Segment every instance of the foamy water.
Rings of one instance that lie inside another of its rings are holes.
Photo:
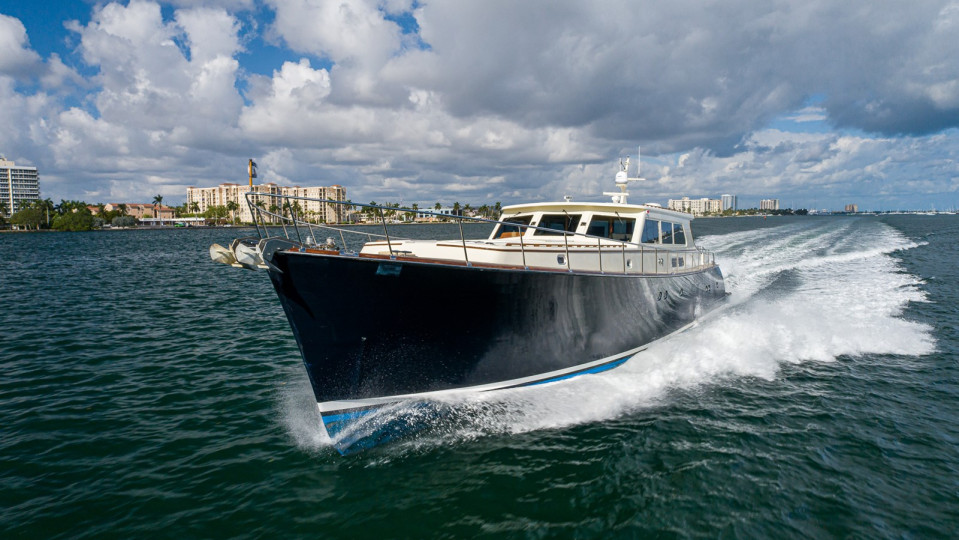
[[[891,227],[876,221],[850,220],[846,222],[809,220],[769,228],[705,237],[699,244],[715,252],[730,294],[727,303],[687,331],[656,343],[621,367],[608,372],[535,387],[449,396],[439,405],[445,412],[430,431],[402,444],[420,446],[503,433],[517,433],[603,421],[663,403],[671,390],[723,384],[731,378],[756,377],[772,381],[785,363],[830,362],[838,358],[880,354],[921,355],[936,351],[931,327],[904,319],[900,316],[908,302],[925,302],[918,278],[905,272],[892,253],[919,247]],[[301,447],[314,449],[332,444],[322,427],[305,376],[302,382],[282,392],[282,414],[288,430]],[[410,413],[402,406],[379,415]]]

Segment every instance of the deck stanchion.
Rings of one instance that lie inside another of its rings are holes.
[[[602,275],[603,273],[602,258],[602,252],[601,239],[597,237],[597,243],[599,262],[599,271]]]
[[[468,259],[468,253],[467,248],[465,243],[465,239],[462,226],[462,216],[458,216],[457,223],[458,223],[460,235],[464,253],[464,259],[468,268],[471,264]]]
[[[626,245],[626,241],[621,243],[622,248],[623,270],[623,275],[627,274],[626,255],[625,249]]]
[[[250,193],[247,193],[245,196],[246,201],[250,210],[251,215],[258,237],[262,239],[263,237],[260,232],[259,225],[257,222],[257,217],[258,213],[254,210],[254,206],[252,203]]]
[[[289,235],[286,222],[286,218],[284,214],[283,202],[283,198],[281,196],[279,202],[281,203],[279,208],[280,214],[280,222],[284,231],[284,235],[286,239],[290,240],[290,235]]]
[[[292,222],[297,238],[298,243],[302,244],[303,243],[299,232],[297,222],[297,217],[293,205],[287,203],[291,218]]]
[[[388,247],[390,254],[391,259],[396,257],[393,253],[390,239],[386,222],[381,207],[377,207],[381,220],[383,224],[384,231],[387,241]]]
[[[529,268],[526,261],[525,253],[525,249],[523,239],[523,235],[524,237],[526,231],[523,225],[519,225],[520,232],[519,236],[521,249],[521,252],[524,269],[528,270]]]

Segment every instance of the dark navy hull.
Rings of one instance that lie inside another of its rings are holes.
[[[536,377],[548,373],[552,379],[564,378],[582,371],[596,371],[622,363],[628,352],[684,327],[726,295],[718,266],[688,273],[654,276],[629,276],[475,267],[284,251],[273,256],[270,276],[293,329],[318,403],[356,401],[517,381],[513,386],[542,382]],[[362,406],[323,412],[328,431],[337,420],[355,419]]]

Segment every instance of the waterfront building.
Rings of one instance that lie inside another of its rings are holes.
[[[850,213],[858,213],[858,205],[856,204],[846,204],[844,208],[845,212]]]
[[[263,208],[269,212],[274,200],[270,195],[282,195],[341,201],[346,201],[346,189],[338,185],[323,187],[280,186],[274,183],[254,185],[252,191],[247,184],[223,183],[218,186],[205,188],[191,187],[187,188],[187,199],[186,203],[187,213],[202,213],[213,206],[227,206],[231,202],[237,203],[236,217],[242,222],[252,222],[253,218],[244,195],[250,191],[263,195],[258,198]],[[336,223],[345,222],[348,216],[345,205],[337,205],[306,200],[300,201],[299,218],[317,222]],[[279,210],[275,208],[274,213],[280,214]]]
[[[726,194],[721,195],[721,211],[732,210],[738,210],[738,204],[736,195]]]
[[[161,220],[172,220],[176,214],[173,208],[161,205],[158,209],[156,205],[147,203],[109,203],[104,205],[104,211],[110,212],[119,210],[122,204],[125,210],[125,215],[141,220],[152,218],[157,218]],[[97,215],[100,207],[91,205],[87,207],[93,215]]]
[[[669,209],[697,215],[702,215],[708,213],[717,213],[721,211],[721,201],[717,199],[702,198],[698,199],[691,199],[688,197],[684,197],[678,200],[670,199],[668,202]]]
[[[780,203],[778,199],[764,199],[760,201],[760,210],[779,210]]]
[[[7,160],[0,155],[0,206],[3,210],[3,216],[9,218],[14,213],[31,203],[40,199],[39,180],[38,169],[34,167],[15,166],[15,162]]]

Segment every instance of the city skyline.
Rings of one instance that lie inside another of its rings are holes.
[[[855,203],[860,210],[955,209],[959,198],[959,66],[952,60],[959,51],[959,3],[942,1],[886,6],[837,5],[828,1],[738,2],[707,6],[694,2],[626,4],[619,2],[482,3],[413,1],[187,0],[102,2],[56,0],[41,3],[0,0],[0,109],[11,128],[0,133],[0,153],[17,164],[39,168],[43,198],[91,201],[148,200],[159,193],[172,204],[184,203],[187,187],[244,181],[249,157],[260,163],[260,181],[289,185],[344,185],[356,201],[516,202],[560,199],[603,200],[622,157],[642,151],[643,184],[629,186],[633,201],[665,203],[669,198],[737,193],[740,207],[758,206],[761,199],[776,197],[783,207],[838,210]]]

